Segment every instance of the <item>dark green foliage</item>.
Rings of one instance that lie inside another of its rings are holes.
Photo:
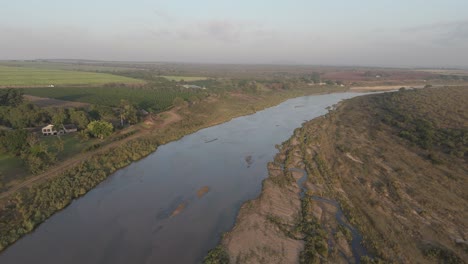
[[[207,256],[204,258],[203,263],[206,264],[228,264],[229,262],[229,257],[227,253],[222,246],[218,246],[208,252]]]
[[[23,91],[20,89],[16,89],[10,88],[8,89],[0,89],[0,106],[16,106],[20,105],[23,101]]]
[[[15,128],[17,129],[38,126],[51,121],[50,113],[46,110],[40,108],[31,104],[23,103],[16,106],[0,106],[0,124],[5,126]]]
[[[70,109],[69,112],[69,117],[70,123],[74,124],[80,129],[85,129],[89,122],[88,114],[84,111],[80,110]]]
[[[157,76],[160,75],[158,72],[147,70],[141,69],[143,70],[136,70],[118,71],[108,72],[112,74],[138,79],[142,79],[145,80],[159,83],[169,85],[171,82],[165,78]]]
[[[468,135],[465,129],[460,129],[459,126],[466,126],[463,120],[452,120],[455,116],[456,112],[465,111],[468,109],[450,109],[458,105],[449,105],[443,104],[442,99],[440,105],[434,105],[434,101],[430,101],[429,95],[422,90],[405,90],[394,93],[388,93],[373,97],[371,102],[377,106],[379,110],[380,119],[386,124],[398,130],[398,135],[412,143],[426,150],[436,150],[462,158],[467,156],[468,152]],[[444,96],[464,96],[463,90],[454,88],[445,88],[452,91],[445,91]],[[420,109],[414,112],[414,106],[417,104]],[[431,93],[441,93],[436,89],[432,89]],[[450,111],[456,111],[454,114],[450,115]],[[449,98],[445,98],[446,102],[450,102]],[[432,118],[427,117],[432,116]]]
[[[283,234],[292,239],[301,240],[305,242],[303,251],[301,251],[299,258],[299,263],[304,264],[311,264],[320,263],[320,259],[328,257],[327,233],[321,226],[314,217],[310,217],[311,213],[312,196],[306,195],[301,200],[301,213],[300,218],[297,224],[293,226],[289,226],[288,224],[284,224],[279,218],[272,215],[268,215],[267,218],[270,222],[276,225]]]
[[[32,174],[40,173],[50,166],[56,160],[56,151],[52,150],[48,145],[43,142],[39,142],[38,138],[33,134],[31,134],[25,130],[13,130],[11,131],[4,131],[0,133],[0,146],[6,153],[17,156],[20,156],[25,165]]]
[[[32,187],[26,190],[19,192],[16,196],[12,197],[6,206],[0,209],[0,251],[23,235],[27,233],[58,210],[62,209],[74,199],[84,194],[103,180],[111,173],[118,169],[128,165],[133,161],[140,159],[154,151],[157,146],[157,140],[139,139],[134,141],[128,142],[118,147],[112,149],[104,153],[96,154],[90,159],[65,172],[61,175],[41,184]]]
[[[119,109],[121,124],[123,127],[124,123],[130,124],[134,124],[138,122],[138,119],[137,110],[134,105],[130,103],[126,100],[122,99],[120,103]]]
[[[17,129],[19,130],[5,131],[0,131],[0,145],[5,152],[8,153],[15,155],[19,155],[21,151],[25,148],[26,144],[26,140],[28,136],[28,132],[25,130]]]
[[[41,108],[29,103],[22,103],[15,106],[0,106],[0,124],[9,127],[15,128],[17,129],[42,126],[48,124],[53,124],[60,127],[63,124],[70,123],[75,124],[79,129],[85,128],[89,121],[88,113],[86,111],[78,109],[50,108]],[[112,109],[109,110],[112,115]],[[100,117],[98,114],[96,120]],[[115,113],[112,117],[115,118]]]
[[[26,143],[21,153],[21,157],[32,174],[37,174],[42,172],[55,162],[57,153],[50,150],[49,146],[48,146],[43,142],[39,142],[37,136],[33,134],[29,134],[27,138]]]
[[[385,262],[379,258],[372,258],[368,256],[362,256],[360,260],[361,262],[361,264],[384,264],[388,262]]]
[[[462,259],[461,259],[455,254],[449,250],[442,247],[437,246],[433,245],[426,245],[424,249],[423,250],[424,255],[428,257],[429,258],[435,259],[439,262],[437,263],[452,264],[459,264],[464,263]]]
[[[91,87],[67,88],[63,87],[59,88],[43,88],[25,89],[25,93],[37,96],[47,97],[64,100],[85,102],[98,105],[104,106],[119,107],[122,99],[126,100],[133,105],[148,111],[157,112],[167,109],[171,106],[177,96],[186,100],[195,94],[206,96],[206,92],[200,89],[174,88],[160,88],[149,86],[147,87]]]
[[[98,144],[94,144],[84,149],[85,152],[87,152],[95,150],[101,147],[101,144],[97,143]]]
[[[119,141],[132,135],[136,134],[138,131],[139,130],[135,130],[128,132],[124,134],[119,135],[115,137],[114,136],[112,140],[115,141]]]
[[[313,74],[312,72],[311,80],[315,82],[315,83],[319,83],[321,79],[320,73],[314,72]]]
[[[63,108],[52,108],[51,111],[52,120],[51,124],[52,124],[56,127],[61,127],[61,125],[63,125],[67,119],[68,116],[65,109]]]
[[[111,135],[113,131],[113,126],[111,123],[104,121],[93,121],[88,124],[87,128],[90,133],[95,137],[102,139]]]
[[[173,105],[176,106],[181,106],[185,103],[184,99],[180,97],[176,97],[173,101]]]
[[[92,105],[88,113],[90,119],[93,120],[102,120],[110,122],[119,118],[115,111],[111,108],[113,107],[98,105]]]
[[[310,218],[309,216],[311,213],[310,205],[312,201],[312,197],[305,195],[301,201],[301,211],[302,215],[301,216],[302,219],[298,228],[305,235],[304,239],[305,243],[303,251],[300,253],[300,257],[299,262],[302,263],[312,264],[313,263],[320,263],[320,256],[324,257],[328,257],[327,233],[320,225],[315,218]]]

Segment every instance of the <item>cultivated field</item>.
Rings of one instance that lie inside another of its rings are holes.
[[[98,105],[110,106],[114,107],[119,105],[121,100],[125,99],[141,108],[152,111],[160,111],[169,108],[172,104],[175,98],[178,97],[187,100],[194,97],[204,97],[203,91],[182,88],[180,89],[170,89],[158,88],[148,89],[140,88],[118,87],[55,87],[53,88],[28,88],[24,89],[25,94],[40,97],[50,98],[67,101],[71,101],[88,103]]]
[[[183,80],[184,81],[190,82],[195,81],[199,81],[208,79],[206,77],[202,77],[186,76],[160,76],[172,81],[176,81],[178,82]]]
[[[29,95],[24,95],[24,99],[27,101],[31,102],[31,103],[40,107],[52,107],[73,108],[83,108],[90,107],[88,103],[69,101],[55,99],[44,97],[40,97]]]
[[[144,83],[144,81],[126,77],[101,73],[70,71],[51,69],[45,69],[18,67],[0,66],[0,87],[20,87],[37,86],[60,85],[78,85],[82,86],[89,85],[97,85],[109,83],[120,83],[133,84]]]

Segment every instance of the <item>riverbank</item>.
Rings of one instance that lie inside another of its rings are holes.
[[[155,125],[154,129],[144,124],[146,129],[144,133],[138,133],[125,141],[89,154],[84,159],[72,164],[62,171],[56,172],[55,176],[48,178],[42,182],[35,182],[1,200],[2,207],[0,211],[0,250],[4,248],[32,230],[56,212],[63,209],[74,199],[81,196],[105,179],[109,175],[121,168],[154,152],[159,146],[178,139],[203,128],[225,122],[235,117],[250,114],[262,109],[278,104],[287,99],[305,95],[341,91],[328,88],[316,88],[304,90],[294,90],[264,93],[252,95],[246,94],[227,94],[216,96],[210,96],[207,100],[180,108],[177,113],[182,119],[167,126],[163,127]]]
[[[467,199],[464,191],[468,188],[466,178],[468,171],[463,134],[467,132],[467,107],[468,93],[467,87],[427,89],[357,97],[343,102],[337,109],[324,116],[305,123],[290,139],[282,144],[274,161],[268,165],[269,177],[263,181],[262,192],[258,198],[247,202],[242,206],[233,229],[224,235],[220,245],[207,256],[206,263],[221,258],[232,263],[307,263],[324,260],[334,263],[370,263],[381,260],[388,262],[412,263],[416,262],[435,263],[442,261],[461,264],[466,259],[467,213],[464,209]],[[307,171],[308,177],[304,184],[307,191],[301,197],[301,187],[297,180],[302,176],[301,170]],[[343,217],[338,216],[341,209],[345,212]],[[360,235],[363,242],[356,245]],[[333,205],[336,200],[340,208]]]
[[[261,193],[259,197],[244,204],[241,208],[234,228],[224,235],[218,251],[223,250],[228,254],[230,263],[309,263],[320,258],[325,259],[333,263],[355,263],[355,250],[364,255],[365,250],[354,244],[357,235],[353,235],[354,228],[350,226],[349,222],[342,214],[341,208],[333,198],[326,193],[324,186],[325,178],[318,180],[317,177],[326,177],[327,170],[321,162],[315,163],[316,159],[311,157],[320,146],[319,142],[309,142],[310,149],[305,149],[302,143],[307,138],[302,128],[295,130],[294,135],[280,146],[280,151],[275,157],[274,162],[269,163],[268,168],[269,177],[264,180]],[[320,117],[310,122],[317,125],[307,132],[311,134],[319,134],[326,128],[324,122],[328,117]]]

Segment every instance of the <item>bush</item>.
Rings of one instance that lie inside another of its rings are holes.
[[[204,258],[203,263],[206,264],[228,264],[229,262],[229,257],[227,253],[222,246],[218,246],[213,249],[209,251],[208,255]]]
[[[102,139],[111,135],[113,130],[113,126],[111,123],[104,121],[93,121],[88,124],[87,128],[92,135],[97,138]]]

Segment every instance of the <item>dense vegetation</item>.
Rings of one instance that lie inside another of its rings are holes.
[[[222,246],[218,246],[211,250],[210,250],[206,257],[204,258],[203,263],[206,264],[228,264],[229,262],[229,257],[227,253],[223,248]]]
[[[149,111],[156,112],[164,110],[170,107],[174,99],[178,97],[188,100],[193,96],[202,98],[206,97],[206,92],[197,89],[175,88],[136,87],[114,86],[107,86],[105,87],[85,87],[73,88],[69,87],[53,88],[40,88],[24,89],[25,93],[36,96],[53,98],[63,100],[85,102],[98,105],[115,107],[119,105],[122,99],[125,99],[131,103],[136,105],[140,108]]]
[[[73,71],[69,71],[53,69],[17,67],[0,66],[0,86],[37,86],[60,85],[96,85],[110,83],[117,83],[140,84],[144,81],[136,79],[120,76],[102,73],[97,73]]]
[[[47,108],[40,108],[23,100],[22,91],[18,89],[0,89],[0,124],[3,128],[0,132],[0,147],[1,157],[7,161],[0,166],[0,188],[4,187],[11,181],[20,179],[23,173],[18,173],[24,167],[32,174],[41,173],[57,161],[59,157],[66,157],[73,152],[77,152],[81,149],[77,145],[85,146],[90,136],[102,139],[111,135],[114,130],[113,126],[110,122],[117,123],[119,120],[120,129],[122,125],[138,123],[139,115],[134,106],[123,99],[117,109],[103,106],[92,106],[86,109],[66,108],[68,109],[51,107]],[[63,124],[74,124],[80,131],[72,140],[71,135],[64,137],[56,137],[57,140],[49,140],[41,135],[40,128],[48,124],[52,124],[60,130]]]
[[[19,193],[10,199],[8,205],[0,210],[0,233],[1,231],[0,250],[31,230],[55,212],[62,209],[71,202],[71,200],[82,195],[99,183],[108,175],[117,169],[127,165],[131,162],[139,159],[153,151],[157,145],[156,140],[141,139],[118,147],[111,151],[93,156],[93,158],[81,163],[72,169],[63,173],[62,175],[42,184],[34,186],[28,190]]]
[[[403,89],[398,93],[392,93],[377,97],[373,97],[373,104],[379,105],[382,110],[380,115],[383,122],[397,129],[399,136],[424,149],[435,152],[442,152],[462,158],[468,158],[468,134],[466,120],[468,107],[462,106],[452,111],[456,114],[447,115],[451,106],[446,105],[447,101],[444,99],[452,95],[446,95],[440,92],[442,90],[435,90],[431,93],[437,93],[441,97],[439,101],[434,102],[431,97],[436,95],[429,95],[413,90],[407,90]]]

